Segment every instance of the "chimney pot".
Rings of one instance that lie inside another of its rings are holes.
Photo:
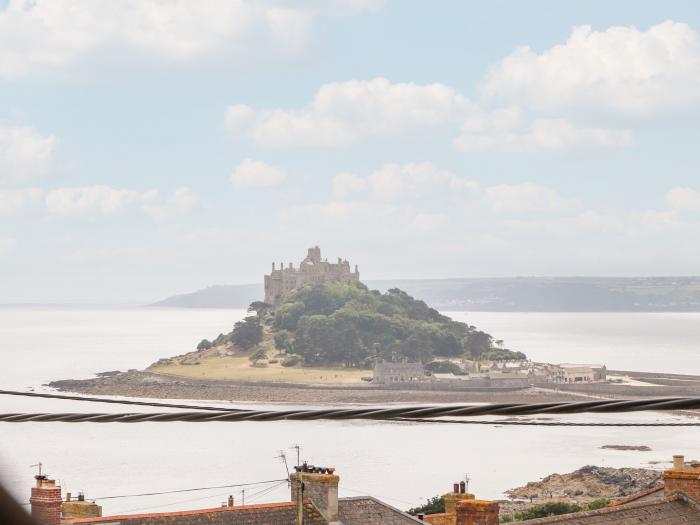
[[[673,458],[673,467],[675,470],[679,470],[684,468],[685,460],[684,455],[674,455]]]
[[[454,483],[453,486],[453,493],[459,493],[460,491],[460,487],[459,483]]]
[[[466,485],[465,481],[461,481],[459,484],[459,491],[462,495],[463,494],[466,492]]]
[[[72,494],[69,492],[67,492],[66,495],[66,502],[70,502],[71,500]]]

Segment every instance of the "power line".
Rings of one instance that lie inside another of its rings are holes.
[[[90,499],[99,500],[136,497],[160,495],[180,493],[226,488],[230,488],[250,486],[280,482],[286,482],[288,479],[276,479],[274,480],[270,480],[254,482],[233,484],[215,486],[180,489],[168,491],[145,493],[122,495],[90,498]]]
[[[134,413],[12,413],[0,414],[0,422],[121,422],[125,423],[182,421],[189,422],[228,422],[294,420],[304,421],[315,420],[399,420],[421,422],[443,417],[459,417],[493,415],[500,416],[519,416],[541,414],[619,413],[643,411],[700,410],[700,397],[679,397],[632,400],[593,400],[581,402],[541,403],[534,404],[512,403],[477,405],[431,405],[427,406],[339,408],[272,410],[245,410],[206,412]],[[676,426],[681,424],[663,423],[621,423],[614,426]],[[528,422],[536,424],[541,422]]]

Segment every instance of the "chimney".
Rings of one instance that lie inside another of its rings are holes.
[[[234,499],[232,495],[230,495],[228,496],[227,505],[229,507],[233,507],[234,505]]]
[[[673,458],[673,469],[675,470],[679,470],[683,469],[685,464],[684,457],[683,455],[674,455]]]
[[[681,455],[673,455],[673,467],[663,473],[664,487],[664,491],[666,498],[678,493],[682,493],[695,502],[700,502],[700,466],[693,465],[689,467],[685,467],[685,458]]]
[[[63,504],[60,486],[56,486],[55,481],[50,479],[44,475],[35,475],[36,484],[31,490],[31,494],[30,503],[32,516],[39,522],[46,525],[59,525],[61,521],[61,509]]]
[[[296,471],[290,475],[292,501],[297,502],[300,492],[303,499],[310,499],[316,508],[331,525],[339,523],[338,510],[338,494],[339,476],[335,474],[335,468],[317,467],[305,463],[301,466],[294,467]]]
[[[467,491],[462,489],[462,484],[458,482],[453,484],[453,492],[444,495],[445,509],[445,513],[451,514],[455,514],[457,505],[459,501],[468,500],[474,500],[474,495],[465,492]]]
[[[457,503],[456,516],[456,525],[499,525],[499,506],[498,502],[470,499],[472,500],[462,500]]]

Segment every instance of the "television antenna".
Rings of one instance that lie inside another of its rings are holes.
[[[297,465],[301,465],[300,456],[300,452],[301,448],[302,448],[300,444],[296,444],[289,448],[294,449],[296,449],[297,457]]]
[[[39,462],[36,464],[30,465],[30,468],[34,467],[38,467],[38,477],[41,477],[42,475],[42,465],[44,465],[40,462]]]
[[[465,476],[465,492],[468,493],[469,493],[469,483],[471,480],[468,473],[466,473]]]
[[[281,460],[286,468],[287,476],[289,479],[290,474],[288,465],[286,455],[283,450],[279,450],[279,454],[276,458]]]

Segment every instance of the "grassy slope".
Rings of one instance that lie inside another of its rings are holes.
[[[362,384],[361,378],[372,374],[370,370],[322,367],[282,367],[280,358],[278,363],[271,363],[264,367],[254,367],[248,357],[254,352],[244,352],[230,346],[216,347],[204,352],[194,352],[173,358],[169,364],[153,364],[147,369],[153,372],[186,377],[196,379],[248,381],[285,382],[303,384]],[[266,350],[269,357],[275,356],[277,352],[267,329],[264,339],[260,346]],[[200,364],[181,364],[186,358],[195,358]],[[232,351],[234,355],[219,356],[219,350]]]
[[[154,372],[181,376],[198,379],[283,382],[309,384],[360,384],[362,376],[371,376],[371,371],[345,368],[339,368],[283,367],[279,364],[270,364],[265,368],[253,367],[247,356],[211,356],[201,360],[199,365],[185,365],[177,364],[152,366],[149,370]]]

